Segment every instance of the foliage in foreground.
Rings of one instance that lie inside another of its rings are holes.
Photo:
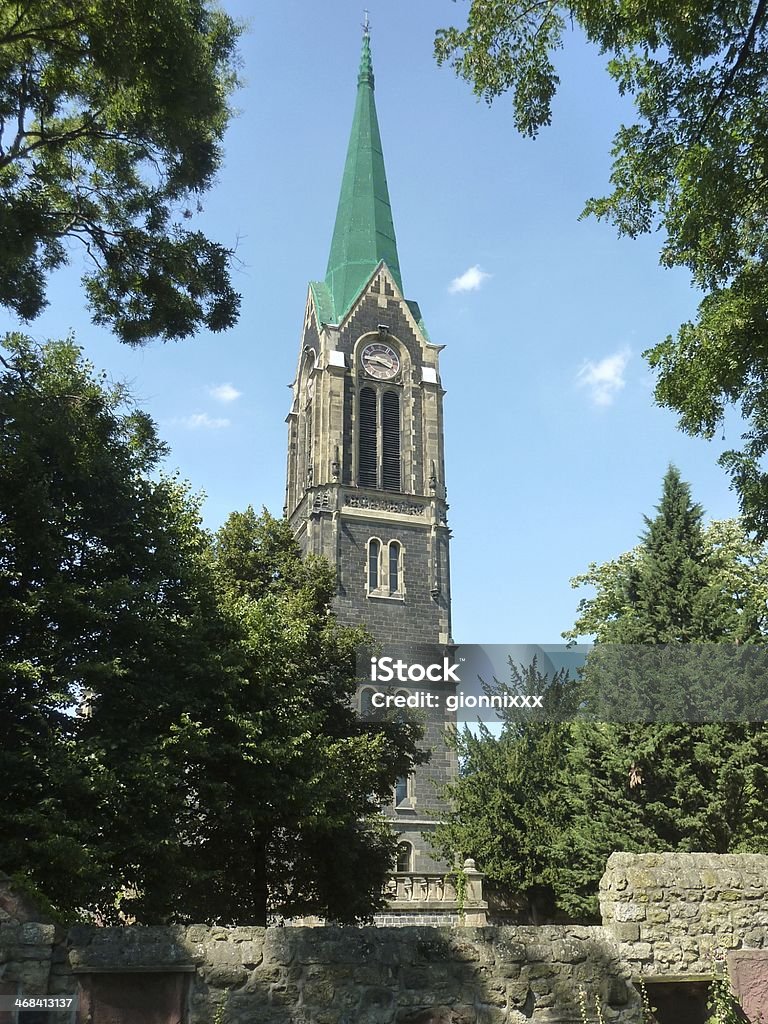
[[[218,332],[236,321],[240,301],[229,280],[230,250],[188,227],[221,164],[221,142],[229,118],[228,97],[235,83],[235,45],[240,31],[231,18],[207,0],[38,0],[0,3],[0,303],[26,321],[36,318],[46,303],[46,278],[81,246],[91,265],[83,281],[95,323],[109,326],[123,343],[140,344],[151,338],[179,339],[203,327]]]
[[[149,418],[130,407],[124,389],[96,376],[71,341],[39,348],[19,336],[11,341],[0,386],[0,772],[5,782],[0,797],[0,871],[24,873],[62,914],[86,911],[109,923],[122,914],[144,923],[178,920],[264,923],[268,913],[319,914],[347,922],[368,916],[380,903],[382,879],[394,855],[394,841],[378,816],[379,801],[389,798],[394,781],[420,761],[415,727],[401,721],[364,726],[353,713],[354,652],[362,633],[339,627],[328,610],[335,579],[327,562],[302,558],[286,523],[253,512],[235,513],[213,539],[201,529],[198,503],[178,480],[161,476],[158,467],[165,450]]]
[[[451,791],[456,810],[437,834],[442,851],[454,848],[474,857],[490,884],[508,904],[521,895],[528,898],[532,916],[558,911],[572,918],[596,917],[598,883],[611,851],[659,851],[766,852],[768,845],[768,728],[748,721],[689,722],[674,716],[650,722],[640,719],[588,721],[572,712],[589,700],[595,670],[588,661],[584,679],[542,679],[535,665],[524,671],[512,665],[511,689],[515,692],[547,692],[548,720],[537,721],[523,712],[505,713],[501,735],[465,732],[457,738],[462,775]],[[765,584],[768,561],[765,548],[750,541],[737,521],[702,527],[702,511],[673,467],[665,476],[662,499],[637,548],[573,581],[594,583],[598,593],[581,604],[572,637],[588,630],[596,634],[598,656],[632,645],[653,652],[657,645],[744,645],[745,652],[765,638]],[[627,676],[614,680],[619,710],[626,700]]]
[[[763,0],[716,3],[706,0],[641,4],[624,0],[608,3],[578,0],[568,3],[522,3],[517,0],[472,0],[466,27],[439,30],[434,47],[439,64],[447,61],[488,102],[510,90],[517,130],[532,137],[551,120],[553,98],[559,82],[554,60],[573,25],[607,58],[607,68],[620,93],[634,99],[635,123],[620,126],[615,134],[610,195],[588,201],[584,212],[610,221],[622,235],[633,237],[658,229],[662,234],[661,264],[688,268],[695,286],[705,292],[696,317],[645,354],[658,373],[656,400],[679,413],[681,430],[713,439],[730,405],[737,406],[747,425],[741,449],[730,449],[720,459],[738,492],[748,529],[768,538],[768,475],[763,458],[768,452],[768,300],[768,194],[765,189],[768,128],[768,4]]]

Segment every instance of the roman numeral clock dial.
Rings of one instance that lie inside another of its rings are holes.
[[[398,354],[389,346],[383,343],[377,342],[365,347],[361,354],[361,362],[364,369],[369,376],[381,380],[391,380],[400,372],[400,362]]]

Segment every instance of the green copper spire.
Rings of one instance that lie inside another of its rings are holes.
[[[366,26],[363,38],[356,105],[346,160],[325,282],[331,294],[337,322],[343,317],[380,261],[384,260],[402,292],[402,284],[393,222],[374,98],[374,78],[371,58],[369,33]]]

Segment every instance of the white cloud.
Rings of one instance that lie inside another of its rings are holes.
[[[606,357],[598,362],[587,361],[580,369],[576,377],[578,386],[587,388],[590,394],[590,398],[595,405],[604,407],[613,404],[618,394],[625,386],[624,372],[630,356],[629,348],[625,348],[620,351]]]
[[[231,423],[230,419],[222,418],[213,418],[204,412],[191,415],[177,420],[176,422],[190,430],[201,429],[220,429],[229,427]]]
[[[220,385],[209,388],[209,392],[213,398],[220,402],[227,403],[233,402],[240,397],[242,393],[238,390],[230,383],[227,382]]]
[[[473,291],[478,290],[482,285],[491,275],[481,269],[477,264],[468,269],[462,274],[452,280],[449,286],[449,292],[454,293]]]

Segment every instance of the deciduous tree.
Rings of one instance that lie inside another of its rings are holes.
[[[23,874],[64,914],[87,910],[108,923],[125,913],[144,923],[187,920],[264,923],[268,914],[318,914],[347,922],[364,918],[380,905],[383,876],[393,862],[395,840],[377,813],[398,778],[422,760],[415,724],[399,721],[363,724],[354,710],[354,652],[362,633],[337,626],[329,607],[335,586],[332,568],[325,561],[302,558],[287,523],[248,511],[231,517],[213,540],[201,527],[198,503],[176,479],[158,475],[165,450],[150,419],[130,406],[125,390],[96,375],[71,341],[39,347],[18,336],[10,340],[0,381],[0,636],[0,871]]]
[[[152,479],[165,450],[148,418],[128,404],[125,390],[96,375],[72,342],[53,343],[40,350],[25,338],[9,339],[0,386],[0,726],[2,870],[24,871],[63,912],[111,902],[122,885],[135,883],[110,862],[115,844],[126,851],[155,844],[157,863],[166,863],[168,821],[174,816],[174,791],[155,740],[172,723],[185,673],[202,654],[193,626],[208,601],[201,561],[207,546],[194,501],[174,478]],[[107,747],[92,726],[110,714],[117,707],[121,716]],[[122,825],[118,833],[109,826],[119,807]]]
[[[348,922],[364,918],[382,904],[382,883],[395,858],[395,838],[380,816],[380,803],[390,798],[395,780],[425,758],[415,745],[421,729],[404,720],[361,723],[354,706],[356,648],[367,639],[363,630],[339,627],[329,609],[336,583],[333,569],[324,559],[302,558],[288,523],[249,510],[231,515],[214,539],[214,562],[219,606],[234,630],[235,644],[229,643],[227,677],[197,698],[172,741],[185,768],[191,813],[187,865],[191,882],[174,890],[174,915],[193,919],[266,922],[268,914],[288,916],[312,914]]]
[[[206,0],[8,0],[0,5],[0,303],[26,321],[35,318],[44,306],[48,273],[68,262],[79,243],[91,266],[83,281],[95,322],[109,326],[124,343],[139,344],[155,337],[182,339],[203,326],[217,332],[234,324],[240,301],[229,279],[230,250],[189,226],[222,161],[221,144],[229,115],[227,100],[235,81],[235,45],[239,30],[231,18]]]
[[[610,195],[588,201],[585,212],[611,221],[620,233],[632,237],[660,228],[662,236],[661,263],[688,268],[694,284],[705,292],[697,317],[645,353],[658,374],[656,400],[678,412],[682,430],[711,439],[721,425],[727,406],[737,406],[747,425],[741,448],[727,451],[720,460],[738,491],[747,527],[768,537],[768,475],[762,458],[768,451],[768,359],[766,355],[768,276],[766,162],[768,155],[768,4],[765,0],[665,2],[646,5],[620,0],[607,4],[584,0],[569,3],[472,0],[466,27],[439,30],[435,47],[438,62],[448,62],[489,102],[510,89],[517,129],[530,137],[550,122],[553,96],[559,83],[554,57],[574,24],[607,59],[607,69],[620,92],[634,99],[635,123],[620,126],[615,135]]]

